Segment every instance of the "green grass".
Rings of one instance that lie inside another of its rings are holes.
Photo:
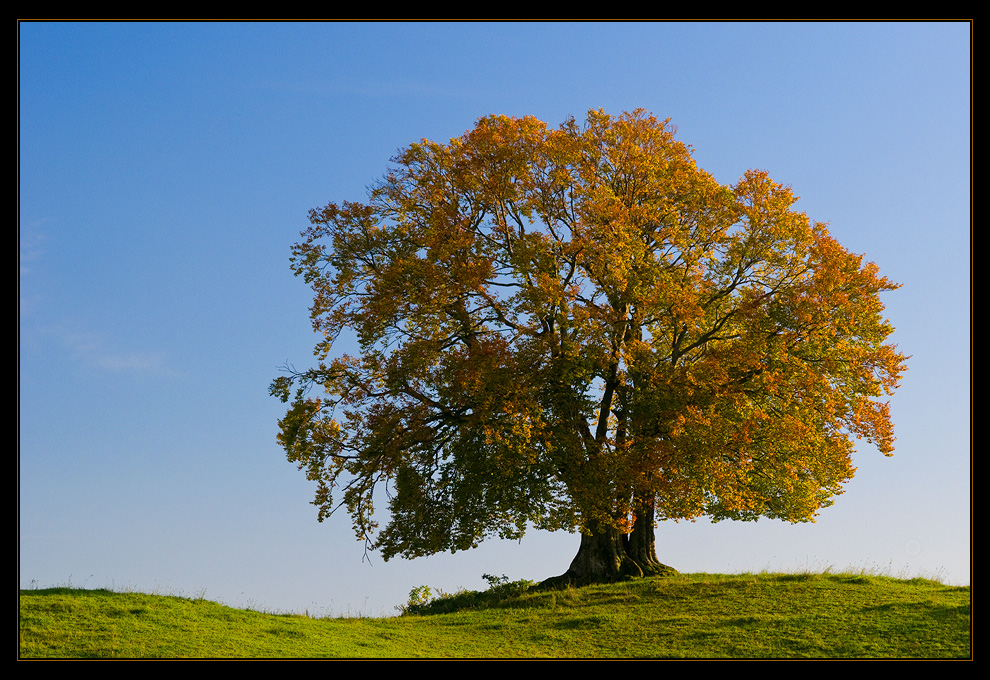
[[[234,609],[202,599],[66,588],[20,590],[20,658],[754,658],[971,658],[970,587],[949,586],[928,578],[898,579],[869,573],[819,573],[718,575],[690,574],[547,592],[522,591],[521,585],[490,578],[491,591],[463,592],[431,601],[417,588],[404,615],[390,618],[317,618]]]

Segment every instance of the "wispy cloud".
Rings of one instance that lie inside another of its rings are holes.
[[[41,258],[42,250],[42,244],[45,239],[44,232],[40,230],[44,220],[35,220],[33,221],[22,221],[18,233],[19,258],[20,274],[23,275],[31,272],[31,263]]]
[[[35,264],[41,259],[43,252],[44,233],[40,231],[40,221],[32,224],[22,224],[18,232],[19,266],[18,291],[19,301],[18,299],[19,310],[22,314],[34,308],[38,305],[40,298],[37,293],[31,292],[24,286],[24,279],[30,276],[34,270]]]
[[[114,373],[136,373],[169,376],[177,375],[174,371],[168,367],[164,353],[149,351],[116,351],[110,347],[111,343],[95,333],[68,333],[62,337],[70,352],[87,366]]]
[[[180,374],[168,365],[167,355],[163,352],[123,350],[114,348],[114,341],[99,333],[72,330],[62,325],[32,326],[26,329],[22,324],[21,331],[22,348],[33,352],[56,353],[83,368],[107,373],[175,377]]]
[[[163,356],[157,353],[105,354],[97,353],[93,358],[93,363],[100,368],[113,372],[136,372],[166,374],[172,374],[171,370],[166,367]]]
[[[35,291],[31,283],[37,268],[43,267],[45,235],[42,219],[29,222],[22,222],[18,235],[19,258],[19,334],[23,347],[53,351],[47,345],[52,342],[61,348],[59,352],[85,367],[112,373],[124,373],[175,376],[176,372],[167,366],[166,357],[162,352],[118,350],[111,349],[114,343],[103,334],[86,331],[73,330],[64,324],[39,322],[44,302],[42,295]]]

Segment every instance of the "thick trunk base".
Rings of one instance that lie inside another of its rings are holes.
[[[596,583],[604,583],[647,576],[664,576],[678,573],[675,569],[660,562],[656,557],[653,521],[639,523],[631,534],[625,535],[612,527],[596,528],[589,534],[582,533],[579,550],[565,573],[545,580],[538,587],[547,589],[582,586]]]

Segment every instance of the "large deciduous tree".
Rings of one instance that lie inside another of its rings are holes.
[[[519,538],[527,528],[581,530],[580,550],[561,580],[586,582],[666,572],[655,550],[655,523],[663,519],[812,520],[852,478],[853,437],[863,438],[890,456],[894,439],[887,404],[879,399],[895,389],[906,359],[885,341],[894,328],[883,318],[879,294],[899,287],[834,241],[825,226],[792,209],[796,196],[761,171],[749,171],[733,186],[722,185],[701,169],[670,124],[640,110],[614,117],[597,110],[554,129],[534,118],[488,117],[447,145],[424,140],[401,151],[364,203],[334,203],[310,212],[311,225],[293,249],[292,267],[315,291],[311,322],[320,336],[315,368],[276,377],[270,390],[291,406],[280,424],[279,443],[316,485],[320,521],[343,505],[358,537],[390,559],[472,548],[488,535]],[[381,529],[373,518],[374,502],[387,497],[389,522]],[[358,352],[340,354],[344,341]]]

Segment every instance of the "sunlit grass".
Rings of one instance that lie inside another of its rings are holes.
[[[56,657],[139,658],[302,658],[307,657],[380,658],[970,658],[970,587],[949,586],[930,578],[899,578],[863,571],[736,574],[689,574],[546,592],[494,588],[484,593],[463,592],[425,603],[421,613],[388,618],[324,618],[233,609],[203,599],[65,588],[20,591],[20,658]]]

